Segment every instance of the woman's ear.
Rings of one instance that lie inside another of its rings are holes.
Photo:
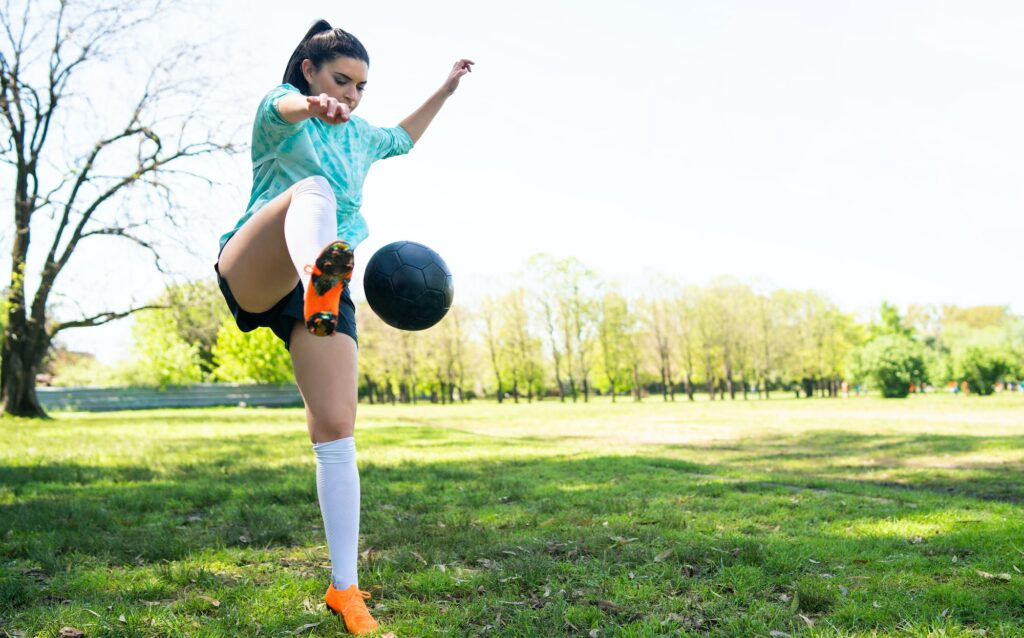
[[[301,70],[303,75],[308,85],[310,83],[314,74],[314,68],[312,62],[308,58],[301,61]]]

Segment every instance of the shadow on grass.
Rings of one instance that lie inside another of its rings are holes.
[[[781,473],[786,479],[822,486],[852,486],[860,491],[873,488],[890,488],[904,492],[923,492],[1018,504],[1024,502],[1024,464],[1019,460],[1002,462],[984,457],[986,452],[1008,453],[1013,458],[1020,459],[1024,450],[1024,436],[985,436],[913,434],[884,434],[861,435],[843,431],[820,430],[807,432],[797,436],[766,439],[745,439],[742,444],[688,446],[673,444],[666,448],[689,453],[751,452],[729,455],[727,465],[735,469]]]

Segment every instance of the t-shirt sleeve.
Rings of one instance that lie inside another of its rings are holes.
[[[256,130],[271,139],[279,140],[289,136],[301,129],[306,122],[304,121],[295,123],[289,122],[282,117],[276,103],[280,98],[293,93],[299,93],[298,89],[289,85],[279,85],[267,93],[260,102],[255,123]]]
[[[405,129],[400,126],[385,128],[368,126],[368,153],[375,161],[407,153],[413,148],[413,141]]]

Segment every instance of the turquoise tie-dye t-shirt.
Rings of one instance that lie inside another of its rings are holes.
[[[260,102],[253,128],[252,141],[253,185],[250,199],[245,212],[233,229],[220,238],[221,248],[249,217],[298,181],[317,174],[325,177],[334,191],[337,202],[337,236],[354,248],[368,236],[368,226],[360,211],[362,200],[362,187],[370,165],[375,161],[406,153],[413,147],[413,141],[402,127],[379,128],[354,115],[346,123],[330,125],[317,118],[310,118],[298,123],[291,123],[282,118],[275,103],[284,95],[301,92],[291,84],[282,84],[269,91]]]

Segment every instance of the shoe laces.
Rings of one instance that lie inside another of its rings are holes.
[[[356,610],[361,611],[365,609],[365,605],[364,601],[371,598],[370,592],[358,589],[354,592],[346,597],[345,604],[346,610],[350,609],[354,605]]]

